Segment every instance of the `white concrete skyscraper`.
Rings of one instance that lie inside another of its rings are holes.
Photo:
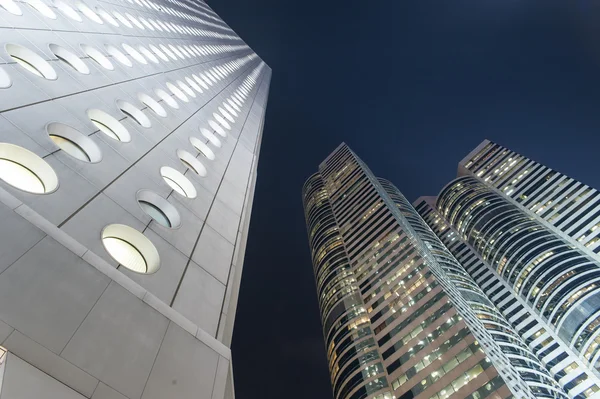
[[[246,243],[271,72],[269,67],[201,0],[0,0],[0,399],[98,399],[233,398],[230,346]]]

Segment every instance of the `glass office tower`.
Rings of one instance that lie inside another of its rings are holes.
[[[206,3],[200,0],[0,0],[0,346],[0,398],[98,399],[233,398],[230,345],[249,222],[271,72],[269,68]]]
[[[600,266],[596,249],[598,216],[597,191],[562,174],[486,140],[459,164],[459,177],[448,184],[437,197],[422,197],[413,204],[431,228],[459,261],[566,392],[573,398],[600,398],[598,372],[600,353]]]
[[[445,398],[566,398],[565,393],[502,315],[399,191],[389,182],[375,177],[366,165],[343,143],[319,167],[319,172],[309,178],[303,189],[303,199],[333,390],[335,399]]]

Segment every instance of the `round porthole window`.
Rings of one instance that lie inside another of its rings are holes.
[[[22,12],[19,6],[12,0],[0,0],[0,7],[4,8],[5,10],[14,15],[18,15],[18,16],[22,15]]]
[[[49,48],[56,57],[63,62],[78,72],[84,74],[89,74],[90,71],[86,64],[76,55],[70,51],[63,47],[55,44],[49,44]]]
[[[128,102],[121,100],[117,100],[116,103],[119,109],[127,116],[131,118],[137,122],[141,126],[147,128],[151,128],[151,122],[149,118],[140,110]]]
[[[213,133],[208,130],[204,128],[200,128],[200,131],[203,136],[208,139],[210,143],[214,145],[218,148],[222,146],[221,142]]]
[[[161,89],[155,89],[155,94],[162,100],[172,108],[176,109],[180,108],[178,104],[168,93]]]
[[[112,139],[123,142],[127,142],[131,141],[131,136],[125,127],[115,118],[103,111],[96,109],[91,109],[86,112],[92,122],[99,130]]]
[[[160,172],[162,177],[169,187],[182,196],[186,197],[191,199],[196,197],[197,193],[195,188],[188,178],[181,173],[175,169],[167,166],[165,166],[160,169]]]
[[[133,65],[132,63],[127,56],[118,49],[115,47],[111,45],[106,45],[105,47],[107,52],[118,61],[122,64],[128,67],[132,67]]]
[[[56,19],[57,17],[53,10],[40,0],[24,0],[24,2],[44,16],[51,19]]]
[[[224,137],[228,136],[227,135],[226,131],[218,124],[214,121],[213,120],[209,120],[208,124],[213,130],[221,136]]]
[[[196,158],[190,153],[184,150],[178,150],[177,155],[182,163],[188,168],[194,172],[199,176],[204,177],[207,175],[207,171],[204,165]]]
[[[0,89],[3,89],[8,88],[12,85],[12,81],[10,77],[6,71],[1,67],[0,68]]]
[[[98,147],[91,139],[72,127],[58,122],[47,124],[46,130],[51,140],[62,150],[71,156],[81,161],[85,162],[96,163],[101,161],[102,157],[100,149]]]
[[[76,6],[87,18],[94,22],[98,24],[103,24],[103,22],[101,18],[91,9],[86,5],[80,2],[79,1],[76,5]]]
[[[160,117],[167,117],[167,113],[165,109],[155,100],[151,97],[145,94],[141,93],[138,94],[138,99]]]
[[[83,45],[82,43],[81,47],[85,54],[87,55],[98,64],[104,68],[108,70],[114,70],[114,67],[111,61],[98,50],[95,48],[88,45]]]
[[[40,157],[34,153],[24,148],[8,143],[0,143],[0,179],[12,186],[23,191],[36,194],[47,194],[55,191],[58,187],[58,179],[56,174],[50,165]]]
[[[192,145],[202,154],[208,159],[210,160],[214,160],[215,159],[215,155],[214,153],[206,144],[195,137],[191,136],[189,140]]]
[[[160,266],[160,260],[158,252],[156,248],[149,239],[136,229],[122,224],[112,224],[105,227],[101,236],[104,247],[111,257],[115,260],[122,266],[132,271],[143,274],[151,274],[157,272]]]
[[[147,63],[146,59],[136,50],[132,47],[125,43],[123,43],[122,46],[125,51],[133,58],[138,62],[144,65],[148,64]]]
[[[166,85],[167,87],[176,97],[185,102],[189,102],[188,98],[183,91],[173,84],[167,81]]]
[[[25,69],[30,72],[40,77],[50,80],[56,80],[58,77],[52,66],[38,54],[22,46],[10,43],[5,45],[6,52],[10,55],[12,59]]]
[[[179,227],[181,222],[179,213],[175,207],[168,201],[150,190],[140,190],[137,194],[137,199],[139,204],[143,211],[158,223],[164,227],[173,228]]]

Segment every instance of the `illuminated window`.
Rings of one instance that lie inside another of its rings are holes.
[[[97,63],[104,68],[108,70],[114,70],[114,67],[111,61],[98,50],[96,48],[86,45],[81,45],[82,50],[93,60]]]
[[[207,176],[207,171],[203,164],[196,158],[188,152],[184,150],[177,150],[177,154],[181,162],[187,167],[198,175],[202,177]]]
[[[81,161],[95,163],[101,161],[101,152],[97,145],[87,136],[84,135],[75,129],[65,124],[55,122],[47,125],[46,129],[51,140],[63,151],[73,157]]]
[[[172,108],[176,109],[180,108],[178,104],[168,93],[161,89],[155,89],[155,94],[163,101]]]
[[[46,60],[36,53],[22,46],[14,44],[6,44],[5,48],[7,52],[16,63],[31,73],[39,77],[42,77],[49,80],[56,80],[58,77],[55,70],[53,68]]]
[[[130,103],[122,100],[117,100],[116,104],[123,113],[127,116],[131,118],[141,126],[147,128],[151,128],[151,122],[149,118],[140,110]]]
[[[145,105],[149,108],[156,114],[161,117],[167,117],[167,113],[165,109],[155,100],[151,97],[145,94],[141,93],[138,94],[138,99]]]
[[[150,240],[138,231],[128,226],[120,224],[113,224],[106,227],[102,233],[102,241],[105,248],[112,258],[124,267],[135,272],[145,274],[151,274],[156,272],[160,266],[160,261],[158,252]]]
[[[0,7],[1,7],[12,14],[17,15],[22,15],[22,12],[18,5],[12,0],[0,0]]]
[[[90,71],[86,64],[76,55],[70,51],[58,45],[54,44],[49,44],[49,47],[53,54],[60,60],[76,71],[83,74],[90,74]]]
[[[47,194],[52,192],[58,188],[58,179],[52,167],[44,160],[32,152],[24,148],[8,143],[0,143],[0,179],[14,187],[24,191],[36,194]]]
[[[214,153],[205,143],[194,137],[190,137],[190,143],[203,155],[208,159],[210,160],[214,160],[215,159],[215,155]]]
[[[189,198],[195,198],[197,194],[196,190],[192,183],[181,173],[173,168],[165,166],[160,169],[160,173],[164,180],[174,191],[183,196]]]
[[[92,109],[87,112],[88,116],[94,125],[103,133],[115,140],[123,142],[127,142],[131,141],[130,135],[126,128],[115,118],[103,111],[96,109]]]
[[[165,227],[172,228],[178,227],[180,224],[180,217],[178,212],[172,204],[165,199],[150,190],[142,190],[137,193],[138,202],[143,211],[158,223]]]

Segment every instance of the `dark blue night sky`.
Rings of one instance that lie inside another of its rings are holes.
[[[211,7],[274,69],[259,167],[259,173],[233,343],[236,394],[239,399],[331,399],[331,393],[300,195],[303,182],[340,142],[346,141],[377,175],[393,181],[411,201],[422,195],[435,195],[455,175],[458,162],[486,137],[599,189],[598,158],[600,151],[600,1],[594,0],[444,0],[362,1],[208,0]]]

